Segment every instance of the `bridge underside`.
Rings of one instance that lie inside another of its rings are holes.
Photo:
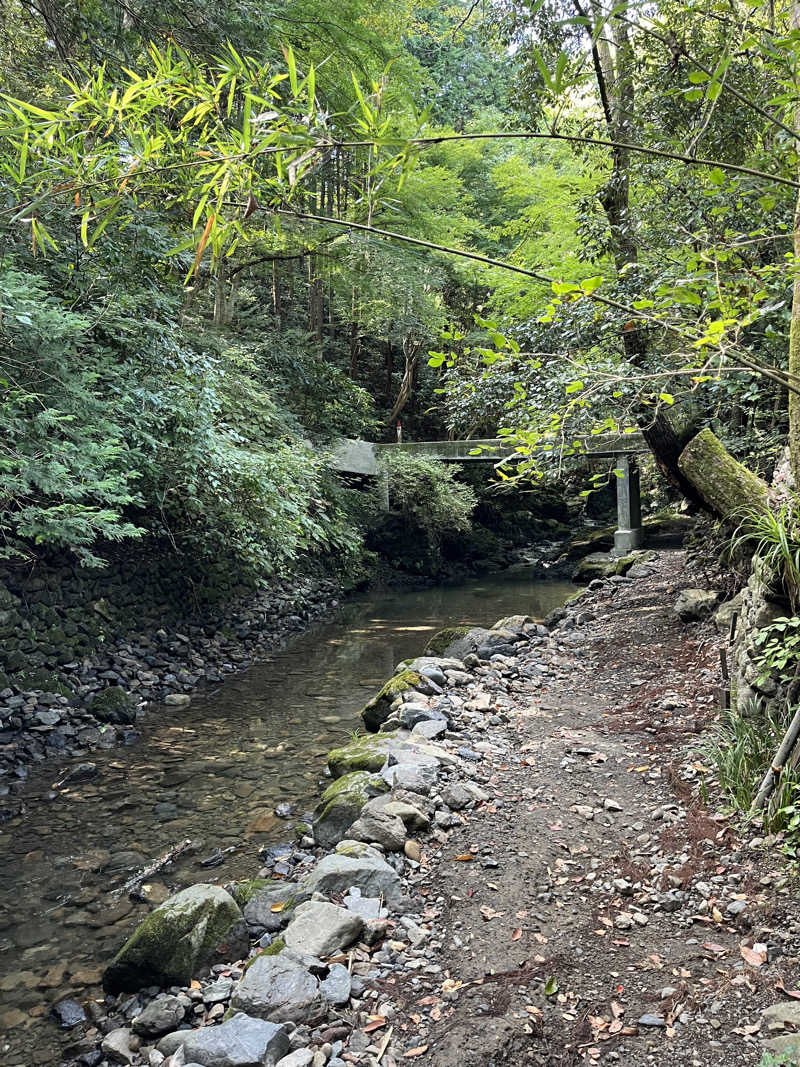
[[[384,507],[389,508],[388,477],[380,462],[381,455],[393,452],[423,456],[451,463],[491,463],[496,466],[519,453],[504,439],[475,439],[462,441],[407,442],[396,444],[379,444],[358,440],[342,440],[333,452],[331,467],[339,472],[378,479]],[[567,458],[573,461],[600,459],[613,459],[617,477],[617,525],[614,553],[621,556],[643,545],[640,484],[637,454],[647,450],[640,433],[589,435],[565,443],[569,449]],[[564,455],[564,449],[547,445],[536,449],[536,454],[557,461]]]

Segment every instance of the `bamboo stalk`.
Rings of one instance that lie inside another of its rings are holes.
[[[796,712],[782,740],[777,752],[760,785],[757,793],[750,807],[750,814],[754,815],[763,809],[774,791],[785,765],[795,746],[800,735],[800,706]]]

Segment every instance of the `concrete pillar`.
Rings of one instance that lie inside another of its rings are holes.
[[[622,473],[617,478],[617,527],[614,540],[614,555],[624,555],[634,549],[641,547],[643,542],[639,472],[636,457],[629,454],[621,454],[616,457],[615,463],[616,469]]]

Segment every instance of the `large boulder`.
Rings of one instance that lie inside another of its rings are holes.
[[[299,961],[284,952],[277,955],[259,955],[248,968],[234,991],[231,1001],[231,1009],[272,1022],[314,1023],[323,1017],[327,1004],[319,990],[319,982]]]
[[[459,626],[446,628],[436,633],[429,641],[425,649],[425,654],[442,659],[452,659],[463,661],[464,657],[476,651],[484,642],[489,631],[480,627]]]
[[[579,563],[572,575],[572,580],[577,583],[585,584],[597,578],[605,578],[617,575],[624,575],[636,561],[636,555],[617,556],[609,552],[592,552],[585,556]]]
[[[358,817],[362,808],[373,797],[387,791],[388,787],[382,778],[372,775],[365,771],[359,771],[344,775],[331,784],[324,792],[315,813],[314,838],[322,848],[329,848],[345,837],[349,828]]]
[[[377,735],[373,734],[357,737],[348,744],[332,750],[327,755],[328,766],[334,779],[357,771],[379,772],[385,762],[391,745],[397,738],[397,732],[387,732]]]
[[[422,677],[418,672],[405,669],[400,672],[387,682],[362,710],[361,717],[369,730],[377,732],[390,715],[392,706],[396,699],[408,696],[409,700],[420,691],[420,687],[424,685]]]
[[[388,902],[403,897],[403,887],[397,872],[374,850],[365,845],[360,848],[353,842],[352,855],[333,854],[326,856],[317,863],[301,884],[300,892],[307,899],[317,892],[327,897],[345,895],[353,886],[361,891],[362,896],[383,896]]]
[[[712,613],[718,602],[719,597],[717,592],[695,588],[690,588],[682,591],[678,597],[675,606],[675,610],[682,622],[690,622],[699,621],[706,618]]]
[[[282,1026],[240,1013],[220,1025],[175,1032],[162,1038],[157,1047],[164,1056],[171,1056],[183,1045],[185,1064],[194,1063],[207,1067],[274,1067],[289,1050],[289,1037]]]
[[[142,922],[105,971],[102,984],[107,992],[133,991],[151,985],[186,985],[202,969],[214,963],[238,959],[249,950],[246,924],[241,911],[233,898],[219,886],[201,883],[183,890],[153,910]]]
[[[286,929],[283,936],[287,948],[313,956],[330,956],[338,950],[346,948],[358,938],[363,928],[363,920],[347,910],[329,902],[317,901],[309,901],[297,906],[292,920]]]

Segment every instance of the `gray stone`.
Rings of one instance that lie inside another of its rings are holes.
[[[309,1067],[312,1063],[314,1059],[314,1054],[310,1049],[305,1048],[301,1049],[297,1049],[281,1059],[275,1067]]]
[[[283,935],[286,947],[315,956],[327,956],[352,944],[359,936],[363,927],[362,919],[346,909],[330,903],[321,901],[311,901],[297,905],[294,916]]]
[[[419,723],[427,721],[442,722],[447,726],[447,719],[442,713],[426,705],[418,703],[403,703],[396,713],[402,725],[407,729],[411,729]]]
[[[448,728],[448,720],[444,718],[437,718],[417,722],[412,729],[412,737],[422,737],[429,740],[435,739],[444,735]]]
[[[663,1016],[650,1013],[646,1013],[638,1019],[638,1025],[647,1028],[662,1028],[666,1026],[666,1022]]]
[[[702,620],[711,614],[718,601],[718,596],[717,592],[694,588],[690,588],[681,592],[675,603],[675,610],[682,622],[690,622]]]
[[[414,762],[406,761],[385,767],[380,774],[383,779],[391,788],[400,788],[425,795],[429,793],[438,780],[438,761],[427,759]]]
[[[104,1038],[101,1045],[102,1052],[114,1062],[126,1065],[132,1064],[138,1059],[139,1041],[128,1028],[118,1028],[108,1033]]]
[[[388,851],[402,851],[406,837],[405,825],[399,817],[383,811],[368,810],[368,805],[349,829],[349,836],[356,840],[378,843]]]
[[[191,701],[191,696],[187,694],[171,693],[165,696],[163,701],[165,705],[179,707],[184,707],[190,705]]]
[[[364,810],[375,811],[381,811],[388,815],[399,817],[408,829],[426,831],[430,825],[430,818],[414,804],[407,801],[398,799],[392,794],[370,801]]]
[[[741,614],[743,597],[741,592],[737,596],[719,606],[714,613],[713,619],[714,625],[718,632],[727,636],[731,627],[733,616]]]
[[[232,897],[218,885],[200,883],[183,890],[160,905],[145,918],[111,963],[104,974],[103,985],[107,992],[115,993],[137,989],[150,985],[186,985],[204,965],[241,958],[249,949],[246,924],[238,906]]]
[[[70,1029],[86,1021],[86,1014],[82,1006],[72,999],[64,999],[54,1004],[51,1010],[62,1029]]]
[[[235,984],[233,979],[229,977],[221,977],[203,990],[203,1000],[206,1005],[212,1005],[224,1002],[230,998]]]
[[[168,995],[152,1001],[132,1022],[132,1028],[135,1033],[145,1038],[158,1037],[176,1029],[184,1019],[185,1009],[177,996]]]
[[[372,849],[365,854],[357,855],[334,854],[323,857],[301,884],[300,890],[308,899],[315,891],[325,896],[344,895],[353,887],[359,888],[363,896],[381,896],[389,902],[403,895],[402,883],[396,871]]]
[[[157,1049],[166,1056],[170,1056],[183,1046],[187,1067],[190,1060],[204,1067],[274,1067],[289,1050],[289,1038],[282,1026],[240,1013],[220,1025],[185,1031],[179,1031],[162,1038]]]
[[[284,882],[279,884],[267,886],[256,891],[244,907],[244,917],[248,925],[273,932],[277,931],[282,925],[282,914],[271,911],[273,905],[286,902],[294,896],[297,886],[295,882]]]
[[[800,1002],[794,1001],[780,1002],[765,1009],[762,1013],[762,1026],[771,1032],[775,1032],[785,1029],[800,1030]]]
[[[471,807],[474,803],[474,799],[466,789],[458,783],[450,783],[441,790],[441,795],[442,799],[447,806],[454,811],[459,811]]]
[[[298,962],[290,957],[282,954],[275,956],[260,955],[249,967],[234,992],[231,1002],[231,1009],[271,1022],[315,1022],[324,1016],[325,1003],[319,991],[317,980]]]
[[[335,1006],[343,1006],[348,1003],[351,993],[351,977],[346,967],[338,963],[334,963],[330,966],[328,975],[320,984],[320,991],[326,999]]]

